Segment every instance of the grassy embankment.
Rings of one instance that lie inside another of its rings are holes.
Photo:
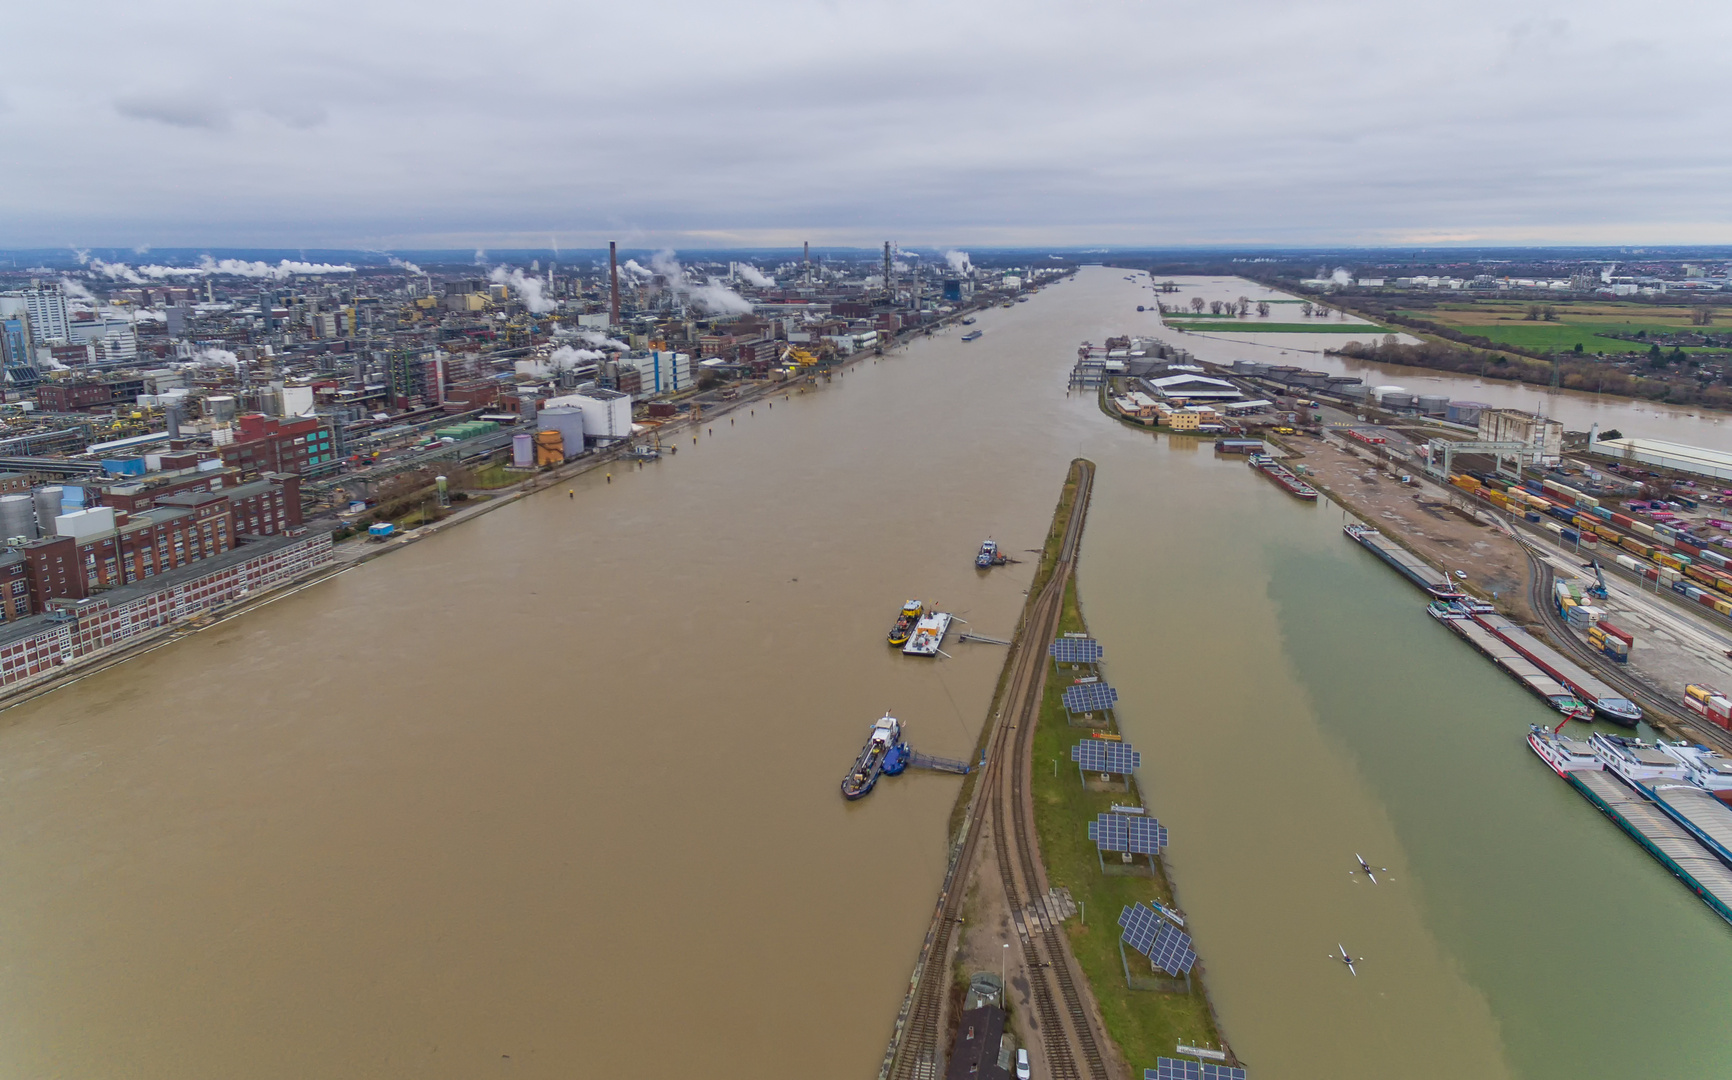
[[[1087,838],[1087,824],[1113,805],[1143,803],[1140,791],[1090,791],[1084,787],[1070,758],[1070,746],[1088,737],[1090,729],[1070,726],[1060,697],[1069,680],[1049,671],[1032,751],[1033,797],[1037,830],[1050,883],[1067,888],[1083,908],[1086,924],[1079,919],[1066,924],[1072,948],[1099,1001],[1108,1032],[1136,1073],[1153,1066],[1157,1056],[1171,1056],[1175,1044],[1218,1046],[1219,1036],[1203,985],[1201,966],[1193,973],[1191,993],[1143,991],[1127,987],[1116,922],[1122,907],[1153,898],[1169,904],[1174,900],[1172,886],[1158,860],[1154,876],[1104,875],[1094,843]],[[1074,581],[1066,589],[1060,632],[1086,632]],[[1134,973],[1150,974],[1147,959],[1126,950]]]
[[[1260,322],[1247,319],[1222,319],[1218,321],[1199,321],[1188,317],[1184,319],[1165,320],[1165,325],[1171,328],[1195,332],[1227,333],[1232,332],[1277,333],[1351,334],[1380,335],[1391,332],[1386,328],[1375,324],[1335,322],[1324,320],[1301,323],[1280,323]]]

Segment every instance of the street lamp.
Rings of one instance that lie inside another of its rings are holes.
[[[1009,944],[1005,942],[1001,956],[1001,993],[1006,993],[1005,988],[1007,985],[1007,963]]]

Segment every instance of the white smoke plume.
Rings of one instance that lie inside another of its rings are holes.
[[[206,347],[196,354],[195,360],[198,366],[210,366],[219,365],[239,370],[239,358],[231,351],[215,347]]]
[[[71,298],[94,301],[95,297],[85,285],[69,277],[62,277],[61,282],[63,291]]]
[[[761,288],[768,288],[776,286],[776,280],[766,275],[750,264],[741,263],[737,265],[737,275],[749,284]]]
[[[1331,279],[1334,284],[1345,286],[1351,286],[1353,283],[1352,275],[1344,268],[1337,267],[1331,274]]]
[[[275,266],[259,261],[249,261],[232,259],[214,260],[210,255],[201,257],[200,268],[204,273],[237,276],[248,278],[267,278],[279,280],[298,275],[320,275],[354,273],[355,267],[347,265],[312,263],[283,259]]]
[[[136,272],[154,280],[160,280],[166,278],[194,276],[202,276],[207,272],[201,267],[174,267],[152,264],[139,267]]]
[[[620,265],[620,269],[628,274],[646,279],[653,277],[656,272],[642,266],[633,259],[627,259],[625,263]]]
[[[551,354],[548,359],[548,365],[553,366],[563,365],[568,367],[583,363],[598,361],[605,358],[605,353],[597,350],[580,349],[569,346],[562,346]]]
[[[955,249],[945,251],[944,257],[952,271],[959,274],[967,273],[973,270],[969,253]]]
[[[487,255],[484,249],[477,248],[475,252],[473,261],[475,265],[484,266],[488,263]]]
[[[527,276],[519,269],[513,268],[509,270],[503,266],[493,268],[490,274],[490,280],[496,284],[505,284],[516,290],[521,301],[532,313],[541,314],[556,310],[558,306],[557,301],[547,297],[543,293],[544,283],[541,278]]]
[[[51,356],[45,356],[38,360],[38,365],[52,371],[70,370],[69,366],[55,359]]]
[[[417,265],[393,256],[387,256],[389,265],[401,269],[410,274],[417,275],[423,274],[423,270]]]
[[[629,351],[630,347],[626,344],[593,331],[579,331],[575,336],[579,339],[591,345],[597,349],[622,352]]]
[[[112,280],[123,281],[133,284],[144,284],[144,279],[127,265],[123,263],[109,263],[98,258],[90,259],[89,264],[94,271],[104,274]]]
[[[90,260],[90,254],[88,249],[80,249],[73,247],[72,249],[75,259],[80,266],[87,266]]]
[[[147,243],[136,245],[133,249],[134,254],[141,257],[148,254],[151,249],[151,245]]]
[[[684,270],[671,250],[662,250],[651,259],[652,269],[666,279],[669,288],[681,299],[710,314],[745,314],[752,310],[751,303],[726,286],[713,280],[706,284],[694,284],[688,280]]]

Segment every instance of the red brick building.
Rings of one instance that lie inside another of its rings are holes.
[[[245,475],[256,475],[267,472],[315,475],[334,470],[337,465],[332,429],[319,417],[298,417],[278,419],[254,413],[239,416],[234,429],[234,442],[218,447],[225,465],[241,469]]]
[[[30,614],[32,610],[30,599],[26,557],[16,549],[0,550],[0,617],[5,621],[14,621]]]

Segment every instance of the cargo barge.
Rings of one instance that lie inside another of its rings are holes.
[[[983,336],[983,331],[979,330],[974,330],[962,335],[960,340],[967,342],[971,342],[978,339]]]
[[[902,648],[905,655],[932,656],[937,655],[952,618],[949,613],[933,611],[922,616],[915,625],[913,634]]]
[[[1474,615],[1474,621],[1510,646],[1548,675],[1562,684],[1590,706],[1596,715],[1621,726],[1632,727],[1644,717],[1640,708],[1584,669],[1533,637],[1520,627],[1501,615],[1483,613]]]
[[[1666,813],[1662,806],[1606,771],[1586,768],[1563,771],[1561,776],[1685,884],[1727,922],[1732,923],[1732,870],[1711,852],[1692,833]]]
[[[889,713],[875,723],[858,759],[841,784],[841,791],[845,798],[852,801],[863,797],[870,792],[883,771],[887,760],[902,743],[902,731],[900,721]],[[906,760],[906,750],[896,756],[899,762]]]
[[[1268,455],[1252,453],[1248,456],[1247,461],[1250,466],[1268,477],[1295,497],[1308,501],[1315,501],[1318,496],[1317,491]]]
[[[1474,621],[1467,604],[1446,605],[1460,610],[1441,613],[1442,602],[1433,602],[1432,614],[1468,643],[1561,715],[1570,720],[1590,721],[1593,711],[1567,687],[1532,663],[1511,646]]]
[[[1433,598],[1448,601],[1460,601],[1466,598],[1464,593],[1452,583],[1447,573],[1437,569],[1382,535],[1377,529],[1363,524],[1350,523],[1343,526],[1344,533],[1376,555]]]

